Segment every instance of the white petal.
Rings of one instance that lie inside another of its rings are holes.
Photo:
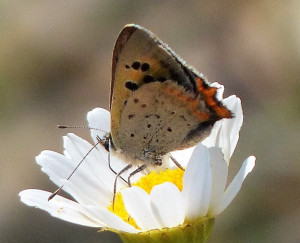
[[[232,111],[234,115],[234,119],[225,119],[224,126],[223,124],[223,129],[228,131],[224,134],[224,136],[228,136],[230,139],[230,143],[229,150],[225,156],[225,160],[228,161],[231,157],[236,147],[239,137],[239,132],[243,123],[243,113],[242,111],[241,100],[237,97],[233,95],[223,100],[225,101],[224,102],[228,108]]]
[[[89,112],[88,111],[87,118],[89,126],[89,127],[98,129],[100,130],[91,129],[91,135],[94,141],[94,143],[97,143],[98,142],[96,138],[98,135],[101,139],[102,138],[110,132],[110,115],[109,111],[106,110],[101,108],[96,108]]]
[[[186,167],[192,155],[195,148],[195,146],[183,150],[179,150],[177,151],[171,152],[171,155],[182,165],[180,166]],[[170,168],[177,168],[177,166],[172,162],[169,163],[173,166]]]
[[[42,171],[47,174],[54,183],[59,187],[65,184],[63,190],[67,192],[75,198],[78,202],[87,203],[94,205],[107,205],[111,199],[112,195],[111,191],[107,188],[105,182],[101,182],[101,178],[97,180],[92,176],[90,176],[90,171],[80,167],[67,182],[66,180],[72,172],[76,166],[73,160],[62,155],[51,151],[43,151],[40,155],[36,157],[37,163],[42,167]]]
[[[185,212],[184,203],[182,195],[180,191],[174,184],[167,182],[156,186],[155,186],[150,193],[151,207],[154,214],[161,227],[174,227],[178,225],[183,223],[185,216]]]
[[[64,180],[62,180],[63,188],[63,190],[67,191],[75,200],[81,204],[86,205],[92,205],[101,207],[105,207],[109,206],[112,199],[112,194],[107,192],[107,189],[102,186],[104,185],[100,185],[95,183],[91,180],[87,180],[81,183],[74,183],[70,181]]]
[[[159,228],[160,226],[152,212],[150,204],[150,196],[142,189],[138,187],[132,186],[134,187],[126,188],[122,191],[123,200],[124,200],[125,207],[130,216],[133,217],[139,227],[143,230],[149,230]]]
[[[209,152],[207,148],[201,144],[198,144],[195,149],[191,159],[186,168],[183,180],[183,191],[182,191],[185,203],[186,211],[186,217],[191,220],[199,217],[206,216],[208,210],[211,194],[212,182],[212,178],[210,164],[210,157]]]
[[[102,156],[98,153],[97,149],[93,149],[72,176],[67,184],[63,189],[74,197],[78,202],[96,205],[106,206],[111,200],[115,175],[109,168],[106,161],[103,160]],[[59,186],[63,185],[63,181],[72,173],[82,158],[86,155],[88,150],[93,146],[90,144],[73,134],[68,134],[68,137],[65,137],[65,144],[69,151],[68,157],[49,151],[42,152],[36,159],[38,164],[42,165],[42,171],[48,174],[52,181]],[[118,182],[118,185],[122,185],[122,182]]]
[[[223,155],[228,164],[238,142],[239,136],[239,132],[241,128],[243,121],[243,115],[242,111],[241,102],[239,98],[233,95],[223,100],[223,102],[227,107],[229,109],[233,112],[234,118],[230,119],[223,119],[220,121],[216,122],[213,128],[210,136],[205,139],[202,143],[208,147],[214,147],[214,146],[222,148]]]
[[[79,204],[67,199],[60,196],[57,196],[48,202],[48,197],[52,194],[45,191],[33,189],[29,189],[21,192],[19,194],[22,202],[29,206],[33,206],[41,209],[48,212],[53,216],[69,222],[86,226],[95,227],[100,227],[105,226],[98,223],[93,220],[86,215]]]
[[[41,166],[41,170],[49,176],[52,182],[54,182],[57,186],[61,186],[61,179],[64,179],[68,177],[73,169],[74,169],[74,162],[69,158],[65,156],[52,151],[50,151],[44,150],[46,151],[42,151],[40,155],[36,156],[36,162]]]
[[[70,183],[64,180],[71,174],[75,167],[74,163],[71,159],[64,156],[51,151],[43,151],[40,155],[36,157],[37,163],[42,166],[42,171],[49,175],[50,179],[59,186],[66,184],[62,189],[67,192],[75,198],[79,202],[86,202],[85,199],[93,200],[94,196],[100,194],[104,198],[106,197],[107,199],[112,197],[112,194],[107,195],[107,189],[105,188],[95,180],[92,180],[80,170],[76,172],[70,180]],[[76,189],[77,193],[80,197],[76,197],[76,196],[67,184],[71,184]],[[87,192],[90,192],[89,196],[86,195]],[[98,202],[95,198],[95,202],[99,203],[102,201]],[[97,191],[93,193],[89,191]]]
[[[87,178],[91,180],[97,181],[99,184],[104,186],[112,194],[115,175],[109,168],[107,161],[98,153],[97,149],[93,149],[87,156],[87,154],[93,146],[88,142],[73,134],[68,134],[68,136],[64,138],[64,145],[66,150],[74,162],[75,165],[77,166],[80,161],[85,157],[83,162],[78,169],[70,179],[74,180],[78,174],[79,177],[79,172],[82,173],[82,177]],[[117,185],[124,185],[122,182]]]
[[[213,209],[217,203],[219,203],[224,192],[227,180],[228,171],[228,167],[220,148],[213,147],[209,149],[211,160],[212,181],[212,191],[209,211],[210,211],[212,207]]]
[[[100,223],[102,220],[107,226],[108,227],[113,228],[117,230],[123,231],[131,233],[136,233],[139,231],[138,230],[129,224],[122,220],[122,218],[121,218],[112,212],[105,208],[90,206],[84,206],[85,210],[90,214],[87,215],[92,215],[95,217],[95,221],[97,219],[99,219]]]
[[[224,193],[219,203],[213,208],[212,209],[209,216],[215,216],[221,213],[231,202],[237,194],[239,191],[246,176],[251,172],[255,165],[255,158],[254,156],[250,156],[244,161],[242,166],[241,168],[233,180]]]

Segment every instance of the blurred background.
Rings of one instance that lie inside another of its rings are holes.
[[[0,1],[0,153],[1,157],[0,182],[1,195],[0,206],[0,242],[121,242],[113,233],[97,233],[97,229],[78,226],[51,217],[43,211],[26,206],[19,201],[18,193],[25,188],[38,188],[52,191],[56,188],[41,171],[34,158],[44,149],[63,152],[62,137],[67,131],[56,129],[57,124],[86,125],[86,112],[96,107],[108,108],[112,52],[115,40],[124,24],[137,23],[149,29],[156,34],[189,63],[205,74],[210,81],[218,81],[225,86],[225,97],[235,94],[241,98],[245,117],[239,143],[230,164],[230,179],[237,172],[246,157],[253,154],[257,156],[257,164],[254,170],[248,177],[236,199],[216,220],[214,231],[209,242],[300,242],[300,166],[299,159],[300,141],[299,117],[300,105],[300,2],[295,0],[287,1],[258,0],[250,1],[191,1],[82,0],[74,1]],[[89,131],[79,130],[72,131],[90,141]]]

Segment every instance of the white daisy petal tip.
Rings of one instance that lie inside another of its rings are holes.
[[[43,210],[47,212],[52,216],[68,222],[85,226],[92,227],[103,227],[104,225],[98,223],[92,219],[87,215],[83,212],[81,205],[75,202],[60,196],[56,196],[56,197],[49,201],[48,199],[51,194],[50,192],[34,189],[29,189],[19,192],[20,199],[23,203],[29,206],[38,208]]]
[[[239,133],[241,129],[243,121],[243,114],[240,97],[239,99],[236,95],[231,95],[223,100],[224,105],[230,110],[231,110],[233,114],[233,118],[229,119],[223,119],[215,123],[211,133],[207,138],[201,142],[208,147],[221,147],[224,157],[228,164],[233,153],[236,147],[239,137]]]
[[[153,187],[150,194],[151,207],[152,211],[155,216],[161,227],[169,227],[169,228],[177,226],[183,223],[185,218],[184,207],[184,201],[181,193],[177,186],[169,182],[164,183]]]
[[[148,193],[141,188],[136,186],[134,186],[129,188],[125,188],[122,192],[125,207],[127,211],[135,220],[138,226],[142,229],[147,231],[148,230],[156,229],[160,228],[160,226],[151,209],[150,201],[150,197]]]
[[[246,174],[250,173],[254,168],[256,163],[256,157],[252,155],[253,156],[249,156],[244,163],[246,163]]]
[[[87,117],[88,124],[91,129],[91,136],[93,139],[94,143],[96,143],[98,142],[97,138],[98,136],[102,138],[103,137],[107,135],[110,131],[110,112],[102,108],[96,108],[88,112]]]
[[[243,183],[248,174],[252,171],[255,166],[255,160],[256,160],[255,156],[250,156],[243,162],[242,166],[239,171],[234,178],[225,191],[219,198],[220,200],[211,206],[208,213],[208,216],[213,217],[214,217],[224,211],[236,196],[240,190]]]
[[[100,120],[101,122],[103,118],[104,120],[108,119],[110,117],[110,113],[106,109],[100,108],[94,108],[94,109],[88,112],[87,115],[87,121],[90,123],[94,123],[96,121],[98,124]]]

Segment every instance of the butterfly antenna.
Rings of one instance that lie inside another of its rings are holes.
[[[96,130],[101,131],[106,133],[108,132],[101,129],[96,128],[87,126],[83,126],[69,125],[57,125],[57,128],[64,129],[70,128],[73,129],[79,129],[77,128],[82,129]]]
[[[94,148],[95,149],[98,144],[101,144],[101,141],[98,141],[85,155],[77,165],[70,175],[68,177],[66,180],[69,180],[72,176],[82,163],[85,159],[91,152]],[[48,201],[49,201],[55,197],[62,189],[64,185],[63,185],[60,187],[55,191],[48,197]]]

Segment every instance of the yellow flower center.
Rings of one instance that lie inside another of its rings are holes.
[[[160,172],[153,171],[148,174],[145,176],[140,178],[137,182],[133,183],[133,186],[137,186],[143,189],[149,194],[154,186],[161,184],[165,182],[170,182],[177,186],[180,191],[182,190],[183,184],[183,177],[184,171],[178,168],[177,169],[171,170],[172,169],[167,169],[163,171],[158,171]],[[114,205],[114,209],[112,203],[108,208],[109,210],[113,212],[117,215],[121,217],[124,221],[130,224],[136,228],[139,229],[134,220],[128,213],[125,208],[121,192],[118,192],[116,195]]]

